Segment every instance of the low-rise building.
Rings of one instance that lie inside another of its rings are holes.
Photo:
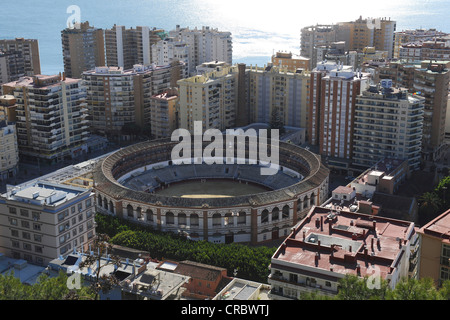
[[[47,265],[51,260],[72,250],[86,247],[95,235],[94,220],[94,205],[93,194],[90,188],[83,188],[46,182],[33,181],[16,187],[9,187],[5,194],[0,195],[0,252],[9,257],[20,259],[39,265]]]
[[[426,224],[418,232],[421,238],[420,259],[419,274],[420,278],[432,278],[437,285],[441,285],[443,281],[450,280],[450,210],[447,210],[439,216]]]
[[[386,280],[391,288],[395,287],[399,280],[406,277],[415,277],[417,273],[417,260],[414,254],[417,250],[419,245],[418,236],[413,222],[399,220],[341,210],[335,210],[323,207],[313,207],[304,220],[297,225],[271,258],[270,273],[268,282],[271,286],[269,297],[273,299],[298,299],[303,292],[317,292],[321,294],[332,295],[337,294],[339,280],[350,274],[363,278],[368,277],[367,285],[375,285],[382,279]]]

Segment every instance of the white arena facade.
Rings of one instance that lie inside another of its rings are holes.
[[[238,242],[255,244],[287,236],[293,226],[306,215],[313,205],[321,205],[328,197],[329,170],[321,163],[319,156],[303,148],[288,143],[278,142],[279,165],[277,173],[273,175],[261,175],[261,164],[258,160],[254,165],[242,158],[223,158],[223,164],[178,164],[171,160],[172,150],[177,143],[167,139],[148,141],[123,148],[100,161],[94,171],[94,186],[97,212],[116,216],[163,231],[180,233],[193,240],[205,240],[216,243],[227,243]],[[236,155],[245,148],[246,160],[249,154],[248,145],[234,144]],[[192,143],[192,156],[197,154],[195,150],[196,146]],[[224,141],[224,150],[228,145]],[[208,146],[204,141],[202,147]]]

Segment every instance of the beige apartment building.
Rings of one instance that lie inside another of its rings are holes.
[[[277,114],[278,118],[282,121],[285,126],[307,128],[308,115],[310,72],[302,69],[296,69],[296,71],[291,71],[286,67],[281,67],[270,64],[264,67],[251,66],[247,67],[248,79],[248,102],[251,122],[266,123],[270,123],[272,119],[273,114]]]
[[[72,28],[67,28],[61,31],[62,48],[63,52],[64,70],[67,77],[72,78],[81,78],[82,72],[93,69],[97,66],[104,66],[106,62],[105,57],[104,39],[103,30],[89,25],[89,21],[82,23],[78,23]]]
[[[74,250],[88,250],[88,245],[95,235],[95,224],[94,219],[95,209],[94,197],[91,189],[77,187],[46,182],[33,181],[29,183],[9,188],[6,193],[0,195],[0,252],[9,257],[26,260],[31,263],[44,266],[54,259],[67,254]]]
[[[303,57],[299,56],[294,56],[290,51],[289,53],[285,52],[276,52],[276,54],[272,56],[271,61],[274,66],[282,67],[286,68],[291,72],[296,72],[298,68],[299,69],[310,70],[310,59],[308,58]]]
[[[63,75],[36,75],[31,77],[23,77],[16,81],[2,85],[3,94],[12,95],[17,99],[15,108],[17,133],[20,156],[24,159],[36,161],[37,158],[50,163],[61,162],[65,157],[73,158],[86,151],[84,141],[88,139],[88,126],[86,102],[86,93],[80,79],[67,78]]]
[[[105,136],[114,140],[120,139],[129,139],[130,137],[123,133],[122,129],[125,124],[134,124],[142,129],[150,123],[150,101],[153,95],[161,93],[168,88],[176,86],[178,80],[183,78],[186,74],[186,68],[183,62],[173,62],[169,65],[164,66],[148,65],[134,65],[133,68],[126,70],[120,67],[98,67],[90,71],[84,72],[82,76],[84,84],[87,90],[87,105],[89,110],[90,124],[90,128],[91,132]]]
[[[3,181],[13,176],[15,176],[18,170],[19,160],[19,153],[17,140],[16,127],[14,123],[8,121],[8,117],[6,107],[2,107],[2,103],[0,101],[0,181]]]
[[[34,39],[14,38],[16,39],[4,39],[0,40],[0,51],[7,53],[15,53],[19,55],[20,59],[23,59],[23,75],[28,76],[36,75],[41,73],[40,61],[38,40]],[[13,81],[18,79],[12,79],[8,81]]]
[[[238,103],[238,82],[239,70],[237,66],[222,66],[211,72],[194,76],[178,81],[179,93],[179,126],[192,132],[194,129],[194,122],[198,121],[202,122],[203,131],[210,129],[215,129],[224,130],[235,126],[236,114]]]
[[[178,128],[178,110],[177,112],[179,98],[179,94],[177,88],[169,88],[163,92],[152,96],[150,100],[150,124],[152,136],[157,139],[171,137],[173,131]]]
[[[448,210],[428,223],[419,230],[421,241],[420,259],[419,274],[420,278],[432,278],[437,285],[441,285],[443,281],[450,280],[450,210]]]
[[[437,31],[436,29],[416,29],[414,30],[404,30],[395,32],[394,37],[394,53],[393,58],[400,59],[400,54],[401,48],[404,44],[411,43],[421,43],[425,41],[433,41],[437,39],[441,39],[449,34],[441,31]]]

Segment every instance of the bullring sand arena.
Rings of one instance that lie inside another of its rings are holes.
[[[246,160],[225,158],[222,164],[190,163],[177,165],[171,158],[171,152],[176,143],[167,139],[143,142],[122,149],[110,155],[98,164],[94,174],[96,199],[100,212],[121,217],[160,230],[181,233],[193,240],[205,240],[221,243],[241,242],[256,243],[276,239],[289,233],[291,228],[306,214],[311,206],[321,204],[328,196],[329,171],[321,162],[319,156],[302,148],[288,143],[280,142],[276,151],[279,155],[279,167],[274,175],[263,175],[261,170],[264,166],[261,162],[248,160],[249,151],[247,145],[238,144],[234,145],[236,155],[245,148]],[[196,154],[194,150],[197,146],[192,144],[192,160]],[[224,144],[224,149],[231,146]],[[203,148],[208,144],[203,142]]]

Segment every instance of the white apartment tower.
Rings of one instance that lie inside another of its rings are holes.
[[[372,166],[383,158],[394,158],[408,161],[410,171],[418,170],[420,166],[423,121],[425,98],[407,93],[407,89],[392,88],[392,80],[385,79],[377,86],[373,85],[357,97],[355,116],[353,159],[353,164],[366,168]]]
[[[205,62],[214,61],[223,61],[231,65],[232,63],[232,37],[230,32],[224,32],[205,26],[200,29],[196,28],[192,30],[188,28],[181,28],[177,25],[176,29],[169,32],[170,37],[172,37],[177,41],[185,43],[189,49],[189,75],[195,75],[195,67]]]
[[[152,63],[160,66],[163,65],[167,65],[174,61],[180,61],[184,62],[189,70],[189,49],[187,44],[181,41],[177,41],[173,38],[168,38],[159,41],[152,45]]]

